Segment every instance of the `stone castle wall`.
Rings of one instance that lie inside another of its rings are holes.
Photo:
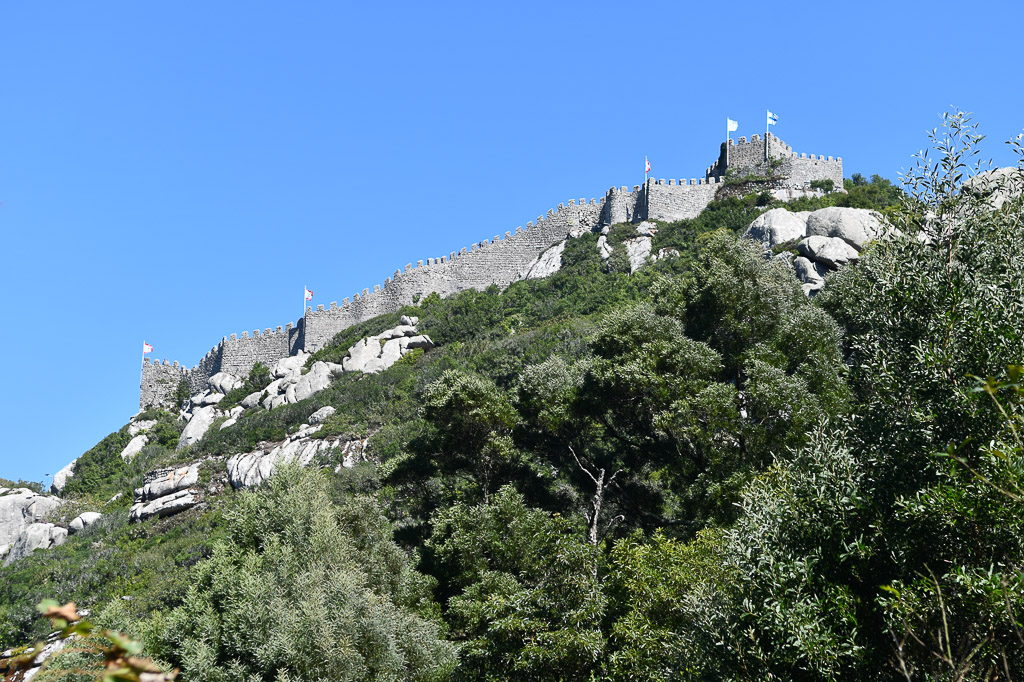
[[[163,405],[171,402],[176,389],[181,379],[186,378],[188,374],[184,368],[180,367],[178,362],[171,363],[166,360],[153,362],[148,357],[143,360],[140,396],[140,409],[144,409],[150,405]]]
[[[838,190],[843,188],[842,157],[808,155],[804,153],[798,154],[785,142],[770,133],[763,139],[755,133],[748,142],[745,136],[728,142],[728,164],[726,160],[726,143],[722,143],[719,158],[706,172],[706,179],[724,178],[730,168],[736,177],[749,174],[766,175],[769,169],[764,163],[766,142],[770,159],[781,162],[773,172],[779,179],[776,185],[780,188],[806,188],[812,180],[831,179]]]
[[[596,230],[600,226],[649,219],[667,221],[695,218],[714,199],[727,171],[724,143],[718,160],[706,172],[705,178],[687,180],[650,180],[643,186],[611,188],[600,201],[571,201],[522,226],[448,254],[404,266],[384,282],[326,307],[308,308],[304,320],[271,330],[244,332],[225,337],[192,369],[181,368],[177,363],[144,360],[139,406],[168,405],[181,378],[187,379],[193,393],[203,390],[211,376],[222,370],[240,376],[246,375],[257,361],[271,367],[277,360],[304,350],[311,353],[324,347],[335,335],[353,325],[413,303],[433,292],[445,297],[469,289],[483,290],[492,285],[505,286],[524,277],[543,252],[567,238]],[[798,155],[782,141],[770,135],[768,141],[771,158],[783,160],[776,172],[784,177],[781,187],[803,188],[812,180],[829,178],[842,188],[842,159]],[[764,142],[755,134],[749,142],[741,136],[729,149],[729,166],[740,174],[763,172]]]

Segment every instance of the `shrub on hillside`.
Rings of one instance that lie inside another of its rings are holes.
[[[230,537],[215,548],[212,558],[197,565],[185,603],[168,616],[163,655],[180,665],[189,678],[215,681],[240,679],[341,680],[443,679],[455,662],[454,648],[442,639],[436,609],[430,598],[430,583],[414,570],[408,556],[393,543],[391,527],[375,502],[361,497],[332,502],[324,472],[283,467],[264,488],[242,494],[235,509],[229,513]]]

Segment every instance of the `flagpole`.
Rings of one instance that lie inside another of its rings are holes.
[[[727,132],[726,153],[725,157],[726,163],[726,170],[728,170],[729,160],[730,135],[729,124],[730,119],[727,116]]]
[[[764,161],[767,163],[769,159],[768,152],[768,134],[770,122],[769,115],[768,117],[769,110],[766,109],[766,132],[764,142],[765,157]]]

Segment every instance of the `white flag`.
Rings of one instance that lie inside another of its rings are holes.
[[[309,288],[304,288],[304,297],[306,301],[312,300],[313,296],[313,291],[309,290],[307,289]]]
[[[645,173],[649,173],[651,170],[651,165],[647,157],[645,155]]]
[[[727,118],[727,132],[733,132],[738,130],[738,122],[734,120]]]
[[[149,344],[144,341],[143,346],[143,354],[145,354],[149,353],[153,351],[153,345]]]
[[[770,111],[767,111],[767,125],[775,125],[778,121],[778,117]]]

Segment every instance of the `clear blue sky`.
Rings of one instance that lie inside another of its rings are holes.
[[[141,341],[155,345],[155,356],[193,365],[226,334],[284,324],[300,316],[304,283],[324,305],[376,284],[407,263],[448,252],[517,227],[569,199],[600,197],[609,186],[640,184],[646,154],[657,178],[697,177],[715,159],[728,115],[746,136],[763,131],[766,106],[780,116],[775,132],[798,152],[843,156],[845,170],[896,178],[951,104],[975,112],[991,141],[986,150],[1004,165],[1012,161],[1001,143],[1024,128],[1019,45],[1022,6],[1017,2],[579,3],[98,2],[80,3],[7,2],[0,9],[0,230],[3,242],[0,418],[3,426],[0,476],[41,480],[121,426],[137,410]]]

